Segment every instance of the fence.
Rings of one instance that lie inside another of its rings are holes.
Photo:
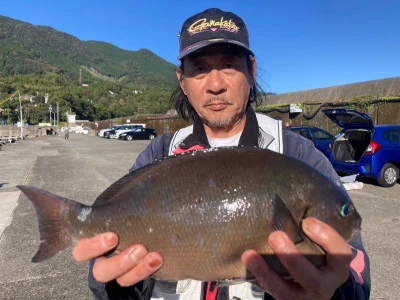
[[[324,129],[332,133],[337,133],[339,129],[330,119],[323,114],[322,110],[332,108],[353,108],[370,115],[374,124],[400,124],[400,101],[395,100],[393,101],[385,101],[353,102],[352,103],[340,102],[326,104],[322,103],[316,103],[302,104],[303,113],[290,113],[289,105],[281,105],[278,107],[262,110],[261,112],[275,118],[289,122],[291,126],[316,126]],[[85,122],[84,126],[92,128],[91,135],[102,129],[108,128],[114,125],[120,125],[130,123],[145,123],[147,127],[154,128],[158,135],[167,132],[173,132],[190,124],[175,115],[139,115],[137,116],[123,117],[107,120],[92,122]],[[50,132],[55,134],[58,127],[42,126],[24,126],[25,138],[28,138],[47,134]],[[0,125],[0,137],[9,137],[20,138],[20,128],[12,125]],[[78,120],[77,125],[81,125]]]

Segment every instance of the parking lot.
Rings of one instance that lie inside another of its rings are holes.
[[[31,205],[15,186],[19,184],[26,184],[40,187],[59,195],[85,203],[90,205],[100,193],[116,180],[127,173],[139,153],[148,145],[149,141],[130,141],[110,140],[97,137],[71,133],[69,141],[64,141],[61,136],[42,136],[36,139],[21,141],[1,147],[0,155],[0,299],[92,299],[91,294],[87,287],[87,263],[74,263],[70,251],[64,251],[52,259],[40,264],[31,263],[31,259],[38,249],[39,237],[35,212]],[[371,299],[398,299],[400,294],[400,286],[397,281],[400,276],[399,250],[400,246],[400,183],[391,188],[382,188],[370,182],[364,182],[363,189],[348,191],[363,218],[363,242],[371,258],[372,286]]]

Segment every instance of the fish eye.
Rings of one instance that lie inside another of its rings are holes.
[[[351,211],[351,209],[350,205],[346,204],[345,204],[341,207],[340,211],[340,215],[343,217],[344,217],[348,216]]]

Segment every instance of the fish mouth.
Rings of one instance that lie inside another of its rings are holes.
[[[362,219],[360,215],[358,215],[357,220],[353,226],[353,229],[351,235],[349,239],[349,241],[352,240],[360,234],[362,230],[361,223],[362,223]]]

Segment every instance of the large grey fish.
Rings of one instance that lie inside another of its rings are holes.
[[[38,216],[41,242],[39,249],[31,261],[36,262],[47,260],[79,239],[108,231],[116,232],[121,240],[117,249],[122,250],[135,243],[142,243],[151,251],[158,251],[164,259],[163,267],[154,274],[155,278],[170,280],[194,279],[204,281],[230,279],[246,279],[251,278],[241,260],[241,254],[247,249],[254,249],[263,255],[273,268],[280,274],[286,274],[269,247],[267,237],[273,230],[285,230],[310,261],[319,266],[324,263],[324,252],[304,235],[301,228],[301,221],[307,217],[314,217],[332,225],[346,240],[350,240],[360,232],[361,219],[346,192],[319,172],[298,160],[266,150],[251,148],[232,147],[203,150],[165,159],[142,168],[121,178],[102,193],[91,207],[50,193],[37,187],[18,186],[33,203]]]

